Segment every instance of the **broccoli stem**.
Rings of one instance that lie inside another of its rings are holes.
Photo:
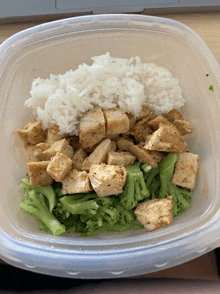
[[[61,224],[49,210],[44,198],[43,194],[41,194],[37,195],[35,191],[31,190],[29,193],[28,198],[24,200],[23,201],[20,206],[22,211],[26,214],[37,219],[42,222],[50,229],[54,236],[57,236],[65,232],[65,226]]]
[[[63,204],[64,208],[72,214],[85,214],[89,211],[90,213],[95,210],[95,211],[97,210],[99,206],[97,205],[96,201],[92,200],[84,201],[86,202],[75,201],[75,197],[73,196],[65,196],[61,198],[60,197],[60,202]]]

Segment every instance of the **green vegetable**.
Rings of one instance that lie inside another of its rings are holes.
[[[209,90],[213,92],[214,90],[214,88],[212,84],[209,86]]]
[[[47,199],[49,203],[49,208],[51,212],[56,205],[56,194],[54,190],[51,185],[43,186],[30,186],[29,183],[29,176],[27,173],[26,176],[23,178],[21,183],[20,186],[22,188],[25,190],[25,196],[27,196],[29,192],[30,191],[34,190],[36,193],[37,194],[42,193]]]
[[[206,74],[206,77],[210,76],[208,75],[210,74]]]
[[[41,193],[37,194],[34,188],[33,190],[28,190],[30,191],[26,193],[26,199],[22,201],[21,205],[20,206],[22,211],[27,215],[36,219],[42,223],[44,225],[41,230],[47,231],[48,229],[52,232],[54,236],[57,236],[65,232],[65,226],[60,223],[50,211],[45,198],[43,194]]]
[[[158,167],[150,169],[148,172],[144,172],[144,178],[147,189],[150,191],[150,194],[151,196],[153,192],[156,196],[158,194],[157,192],[160,186],[160,180],[159,171],[159,167]]]
[[[120,204],[125,208],[129,210],[130,210],[136,207],[139,202],[144,200],[150,197],[150,193],[146,186],[143,173],[140,169],[140,163],[136,163],[132,166],[130,166],[126,167],[127,175],[125,184],[123,188],[123,193],[122,193],[118,196],[120,200]]]
[[[157,198],[163,199],[167,197],[168,196],[173,196],[173,209],[174,217],[176,216],[190,207],[190,203],[192,198],[192,194],[190,190],[182,187],[177,186],[171,183],[174,171],[176,161],[177,161],[178,156],[174,153],[175,154],[170,153],[170,154],[166,156],[160,164],[159,169],[160,182],[160,186],[159,193]]]

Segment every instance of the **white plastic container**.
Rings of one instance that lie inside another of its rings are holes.
[[[1,96],[0,119],[0,138],[1,142],[0,157],[1,170],[0,175],[0,254],[2,259],[15,266],[46,274],[76,278],[112,278],[143,274],[171,267],[195,258],[217,247],[220,239],[220,191],[219,186],[220,146],[220,108],[219,91],[220,67],[201,37],[188,27],[178,22],[167,19],[148,16],[128,15],[99,15],[71,18],[41,25],[16,34],[4,42],[0,47],[0,82]],[[96,237],[84,238],[72,235],[57,237],[38,231],[35,220],[29,218],[20,212],[19,204],[23,198],[23,191],[18,189],[21,178],[26,174],[26,162],[16,130],[34,118],[30,109],[24,108],[24,101],[28,98],[32,80],[37,77],[48,78],[50,74],[62,74],[71,69],[75,69],[83,62],[91,64],[90,57],[110,52],[111,56],[128,58],[134,56],[140,56],[142,62],[153,62],[170,70],[174,76],[178,78],[187,102],[182,110],[185,119],[193,124],[193,134],[187,137],[187,145],[191,152],[199,154],[200,160],[200,171],[193,194],[192,207],[174,219],[173,224],[150,233],[142,230],[118,234],[102,234]],[[211,83],[214,87],[214,93],[208,89]]]

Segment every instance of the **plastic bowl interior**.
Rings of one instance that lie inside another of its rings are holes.
[[[19,33],[10,38],[0,46],[0,72],[1,106],[0,127],[1,150],[0,154],[1,166],[0,180],[1,184],[0,229],[0,254],[4,260],[16,266],[38,272],[66,277],[87,278],[111,278],[142,274],[167,268],[185,262],[217,247],[220,239],[220,232],[218,228],[220,223],[219,166],[220,151],[219,144],[220,139],[219,86],[220,68],[212,54],[200,36],[188,27],[178,22],[167,19],[147,16],[127,15],[101,15],[72,18],[48,23]],[[174,219],[173,224],[150,233],[144,230],[132,231],[122,234],[101,234],[95,237],[87,238],[71,235],[55,237],[50,234],[38,232],[37,223],[20,212],[19,204],[23,198],[23,193],[19,188],[20,178],[26,174],[26,160],[22,150],[22,144],[15,131],[34,118],[30,109],[24,108],[24,102],[29,96],[32,80],[37,77],[48,78],[50,74],[62,74],[71,69],[75,69],[82,63],[91,64],[91,57],[102,54],[110,52],[111,56],[126,58],[139,56],[142,62],[152,62],[169,69],[173,75],[179,79],[186,103],[182,110],[185,119],[193,124],[193,134],[187,137],[187,145],[190,151],[199,155],[200,161],[200,170],[193,196],[192,207]],[[211,83],[214,87],[214,92],[208,91]]]

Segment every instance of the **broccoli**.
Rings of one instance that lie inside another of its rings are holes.
[[[170,153],[170,154],[166,156],[160,164],[159,169],[160,183],[160,187],[158,195],[158,198],[163,199],[167,197],[168,196],[172,196],[173,202],[173,209],[174,217],[176,216],[190,207],[190,203],[192,198],[192,194],[190,190],[189,189],[174,185],[172,182],[173,175],[176,161],[177,161],[178,157],[175,153]]]
[[[54,190],[52,186],[53,185],[41,186],[33,186],[29,185],[29,176],[27,173],[26,175],[22,180],[20,186],[22,188],[25,190],[25,197],[28,195],[29,191],[34,190],[37,194],[42,193],[48,200],[50,212],[56,205],[56,195]]]
[[[146,199],[150,197],[150,193],[146,186],[144,179],[143,173],[140,169],[140,163],[136,163],[132,166],[128,166],[126,167],[127,173],[126,181],[124,186],[123,188],[123,192],[118,196],[120,199],[120,204],[125,208],[129,210],[135,208],[137,204],[141,201]]]
[[[160,167],[157,167],[149,169],[147,167],[146,168],[144,163],[141,167],[142,171],[143,170],[145,183],[147,188],[150,192],[150,196],[153,193],[157,195],[158,194],[158,190],[160,186],[159,168]],[[143,168],[142,167],[143,165]]]
[[[33,189],[27,192],[26,193],[26,199],[24,199],[20,205],[22,211],[27,215],[36,219],[41,222],[44,226],[39,230],[47,231],[49,228],[55,237],[65,232],[65,226],[60,223],[50,211],[46,202],[45,196],[41,193],[37,194],[35,190],[36,189]]]

